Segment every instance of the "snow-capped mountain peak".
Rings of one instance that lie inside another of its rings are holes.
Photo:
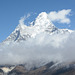
[[[49,25],[53,26],[52,22],[50,21],[46,12],[41,12],[43,13],[40,13],[33,23],[33,25],[41,27],[45,27],[45,28],[49,26]]]
[[[45,12],[41,12],[43,13],[40,13],[36,19],[34,19],[36,20],[31,23],[34,28],[35,28],[35,32],[38,33],[46,31],[52,32],[51,31],[57,28],[53,25],[53,24],[48,17],[48,14]]]
[[[12,41],[19,41],[26,40],[31,37],[32,38],[34,38],[36,35],[41,33],[41,32],[45,33],[44,32],[49,34],[53,34],[64,33],[68,33],[66,32],[70,33],[72,31],[64,29],[59,29],[53,25],[53,24],[48,17],[47,13],[45,12],[43,12],[39,14],[36,19],[32,22],[31,21],[31,25],[29,26],[24,25],[24,24],[22,21],[21,24],[19,24],[16,28],[11,34],[11,35],[7,37],[7,39],[3,42],[7,41],[11,42]],[[24,19],[23,20],[24,22]]]

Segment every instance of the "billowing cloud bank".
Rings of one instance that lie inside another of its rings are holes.
[[[22,42],[18,43],[16,43],[16,42],[9,45],[4,45],[0,47],[0,64],[20,64],[24,63],[28,65],[25,65],[29,68],[33,66],[33,65],[38,66],[43,65],[41,64],[47,63],[51,61],[55,61],[53,62],[57,61],[62,62],[64,61],[69,62],[75,61],[75,33],[69,34],[71,35],[67,34],[61,35],[62,34],[50,35],[42,33],[38,35],[37,34],[36,38],[32,39],[32,38],[27,41]]]

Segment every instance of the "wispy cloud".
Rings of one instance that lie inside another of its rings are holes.
[[[20,26],[21,25],[25,25],[24,22],[25,20],[31,16],[31,14],[29,13],[26,15],[25,15],[22,17],[21,18],[19,21]]]
[[[57,12],[55,11],[53,11],[49,13],[48,12],[48,16],[51,21],[55,21],[59,23],[64,23],[69,24],[71,22],[69,18],[67,17],[70,16],[71,9],[66,9],[68,10],[64,9]]]

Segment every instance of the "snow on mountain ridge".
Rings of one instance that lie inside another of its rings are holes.
[[[38,34],[42,32],[45,32],[50,34],[57,33],[62,33],[66,32],[64,33],[69,32],[71,33],[73,31],[66,29],[59,29],[55,27],[48,17],[47,13],[45,12],[43,12],[39,14],[35,20],[36,21],[31,22],[31,25],[29,26],[27,26],[23,24],[19,24],[16,28],[11,34],[10,37],[9,35],[5,41],[11,41],[9,42],[14,41],[16,41],[25,40],[31,37],[33,38]]]

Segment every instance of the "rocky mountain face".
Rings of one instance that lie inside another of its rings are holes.
[[[2,69],[0,69],[0,75],[4,75],[4,73]]]
[[[0,75],[75,75],[75,72],[74,63],[70,63],[69,65],[58,66],[60,65],[54,66],[52,66],[56,63],[51,62],[47,64],[38,68],[36,68],[29,70],[25,69],[25,66],[23,65],[19,65],[15,66],[12,70],[7,73],[4,73],[2,69],[0,69]]]

